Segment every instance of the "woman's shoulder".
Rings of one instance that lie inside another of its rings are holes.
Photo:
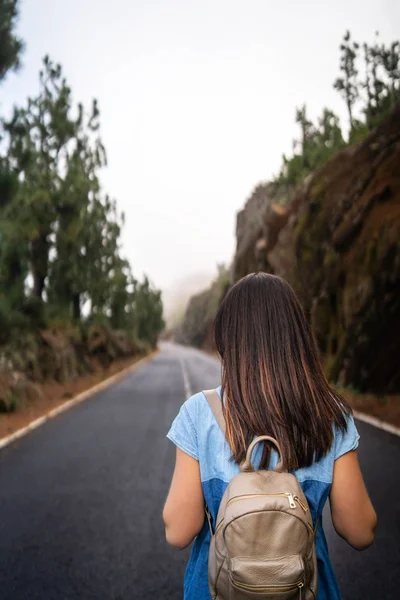
[[[343,430],[336,427],[334,429],[334,443],[332,446],[331,450],[334,454],[334,460],[338,459],[339,457],[348,452],[357,448],[359,444],[360,436],[355,423],[353,415],[350,414],[345,416],[346,422],[346,430]]]
[[[210,408],[206,397],[203,391],[199,391],[194,394],[187,399],[182,405],[187,411],[194,421],[200,418],[202,423],[204,422],[204,417],[208,416],[210,417],[212,416],[212,412]],[[221,398],[221,385],[214,389],[218,394]]]
[[[191,417],[195,420],[204,412],[204,407],[208,404],[205,396],[203,391],[199,391],[190,396],[182,405],[188,412]]]
[[[319,481],[323,483],[331,483],[333,474],[334,462],[341,456],[350,451],[357,449],[360,437],[353,417],[351,414],[345,416],[346,422],[346,429],[344,430],[337,427],[333,427],[333,433],[334,433],[332,445],[330,449],[323,458],[309,466],[296,471],[296,477],[301,481],[312,480]]]
[[[201,451],[201,440],[209,429],[215,424],[213,415],[204,393],[200,391],[189,397],[181,406],[178,414],[174,420],[167,436],[172,442],[182,450],[197,460],[199,460]],[[220,387],[215,390],[220,394]]]

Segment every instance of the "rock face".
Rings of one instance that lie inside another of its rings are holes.
[[[339,153],[313,174],[296,190],[289,202],[282,207],[272,185],[259,186],[237,218],[237,250],[233,265],[233,279],[237,280],[249,272],[263,270],[283,276],[296,290],[306,311],[310,316],[323,354],[328,378],[342,385],[352,385],[359,390],[380,393],[396,393],[400,391],[400,370],[398,366],[400,345],[400,107],[396,108],[387,121],[362,142]]]
[[[230,273],[225,267],[221,266],[217,277],[208,288],[199,294],[192,297],[187,307],[184,318],[182,323],[175,332],[175,339],[178,343],[190,345],[208,350],[214,350],[213,333],[213,322],[219,306],[226,292],[229,287],[231,278]]]
[[[275,246],[280,229],[286,224],[288,216],[288,208],[281,205],[282,200],[287,201],[288,196],[293,195],[293,191],[279,189],[271,183],[264,183],[257,186],[247,201],[243,210],[238,213],[236,231],[237,246],[233,264],[233,277],[235,281],[245,274],[258,270],[270,270],[266,261],[269,251]]]

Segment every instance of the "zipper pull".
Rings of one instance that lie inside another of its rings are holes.
[[[309,512],[308,511],[308,507],[300,500],[298,496],[294,496],[294,500],[299,504],[305,513]]]
[[[302,600],[302,588],[304,587],[304,583],[302,582],[298,584],[299,592],[299,600]]]
[[[291,493],[287,492],[284,494],[287,496],[289,503],[290,508],[296,508],[296,506],[293,495]]]

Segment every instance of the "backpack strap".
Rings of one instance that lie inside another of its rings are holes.
[[[204,394],[212,411],[217,422],[224,436],[226,436],[226,426],[223,411],[222,405],[222,401],[215,389],[210,389],[212,390],[207,390],[203,391]]]
[[[216,390],[213,389],[209,390],[204,390],[203,392],[215,418],[225,438],[226,431],[226,427],[225,420],[222,407],[222,402]],[[214,531],[211,514],[206,503],[205,508],[205,512],[209,527],[211,538],[214,535]]]
[[[251,457],[253,449],[260,441],[271,441],[278,451],[279,460],[274,470],[277,472],[288,472],[284,467],[281,449],[279,444],[275,438],[265,435],[255,438],[248,448],[246,458],[240,466],[241,471],[253,471],[254,468],[251,462]],[[226,438],[226,424],[222,406],[222,401],[215,389],[210,390],[204,390],[203,392],[218,424],[225,438]]]

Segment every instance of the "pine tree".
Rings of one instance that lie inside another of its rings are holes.
[[[52,319],[66,323],[97,319],[119,329],[123,329],[153,345],[163,327],[161,293],[152,286],[147,278],[141,283],[134,278],[128,261],[121,257],[121,231],[125,216],[118,211],[116,201],[103,193],[99,179],[99,170],[106,165],[106,153],[99,135],[99,109],[95,99],[89,112],[81,105],[74,106],[71,90],[63,75],[61,66],[45,57],[39,77],[39,94],[28,99],[23,107],[15,107],[11,118],[3,122],[5,155],[0,161],[0,341],[4,342],[16,331],[46,327]]]
[[[385,85],[383,79],[383,72],[381,71],[382,61],[382,50],[378,43],[379,32],[376,32],[376,40],[374,45],[369,48],[369,51],[371,59],[371,73],[372,95],[372,103],[370,116],[371,120],[371,126],[375,125],[376,118],[380,113],[382,109],[382,96],[385,89]]]
[[[343,42],[340,46],[341,54],[340,70],[344,73],[342,77],[336,79],[334,86],[343,96],[346,102],[349,116],[350,126],[352,129],[354,125],[354,106],[359,96],[358,78],[358,72],[356,66],[357,53],[359,48],[359,44],[351,41],[351,35],[349,31],[347,31],[343,38]]]
[[[15,27],[18,16],[18,8],[19,0],[0,0],[0,81],[4,78],[9,70],[18,68],[20,63],[20,56],[24,46],[22,41],[15,33]]]
[[[145,277],[143,283],[135,282],[133,294],[133,306],[137,321],[136,328],[138,338],[149,342],[154,348],[159,333],[165,326],[162,315],[163,311],[161,295],[160,291],[153,289],[148,278]]]
[[[319,168],[334,154],[343,148],[344,148],[345,144],[342,133],[338,116],[334,114],[331,110],[325,108],[321,116],[318,121],[318,127],[315,129],[314,142],[311,150],[312,154],[312,165],[313,169]]]
[[[379,124],[393,108],[400,98],[400,42],[394,42],[388,47],[379,43],[379,33],[376,31],[374,44],[371,47],[364,43],[365,80],[362,87],[366,90],[367,99],[367,103],[363,111],[365,115],[366,123],[369,130],[371,130]]]
[[[82,304],[90,297],[89,283],[94,278],[87,275],[88,267],[95,267],[88,260],[90,239],[89,234],[93,226],[99,229],[96,240],[97,244],[96,251],[98,256],[102,256],[105,214],[101,220],[93,207],[97,203],[102,204],[98,171],[106,162],[105,150],[99,137],[93,137],[99,126],[99,113],[97,102],[94,100],[90,114],[87,117],[81,104],[78,108],[78,117],[74,122],[74,136],[69,142],[64,154],[64,168],[65,174],[60,180],[60,192],[56,209],[55,234],[55,243],[56,259],[51,262],[49,274],[49,299],[51,303],[64,307],[66,313],[80,320]],[[88,221],[96,219],[93,224]]]
[[[365,80],[362,86],[365,88],[367,97],[367,105],[365,109],[367,123],[369,126],[369,120],[372,113],[373,101],[373,96],[371,84],[371,58],[369,46],[365,42],[363,45],[364,56],[365,70]]]
[[[26,108],[15,108],[12,118],[3,124],[9,140],[7,152],[10,166],[18,176],[19,184],[15,204],[20,212],[28,247],[30,268],[33,280],[32,296],[39,301],[43,300],[43,296],[49,265],[49,254],[56,216],[56,210],[60,195],[60,180],[62,169],[62,163],[66,149],[75,132],[75,123],[69,118],[70,98],[70,90],[62,76],[61,67],[53,64],[47,56],[44,60],[44,68],[39,77],[40,91],[37,97],[28,99]]]
[[[384,68],[388,78],[388,83],[387,88],[391,107],[395,105],[400,99],[400,41],[395,41],[387,48],[382,45],[381,52],[381,60],[383,68]]]
[[[311,167],[311,149],[313,144],[313,140],[315,133],[314,128],[312,122],[308,120],[307,115],[307,111],[305,103],[300,109],[296,109],[296,123],[300,124],[301,132],[301,141],[300,139],[301,154],[303,163],[303,167],[306,173]]]

